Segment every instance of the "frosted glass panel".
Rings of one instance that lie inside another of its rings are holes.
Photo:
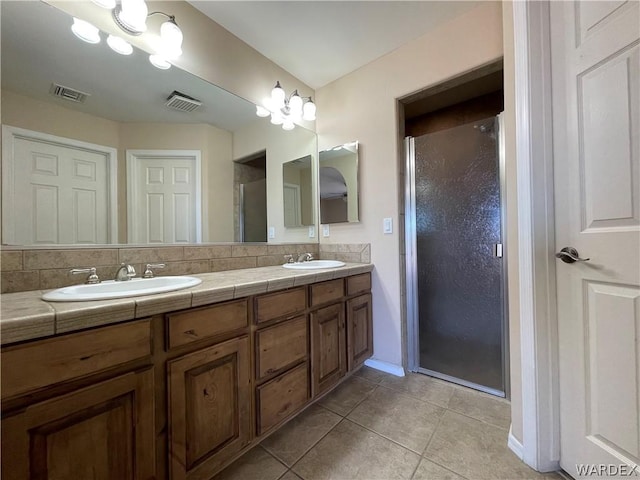
[[[494,246],[501,241],[501,214],[497,133],[498,129],[497,119],[491,118],[415,138],[416,210],[420,367],[504,392],[503,357],[503,304],[502,259],[495,256]]]

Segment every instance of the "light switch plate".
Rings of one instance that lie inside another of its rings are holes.
[[[268,238],[273,239],[275,238],[275,227],[269,227],[268,232]]]
[[[313,226],[309,226],[308,234],[309,238],[314,238],[315,236],[315,227]]]
[[[383,233],[386,234],[391,234],[393,231],[393,225],[392,218],[384,218],[383,221]]]
[[[329,237],[330,235],[330,228],[328,224],[322,226],[323,237]]]

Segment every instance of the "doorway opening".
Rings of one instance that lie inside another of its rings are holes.
[[[406,136],[405,205],[405,247],[407,252],[405,265],[407,336],[407,362],[409,370],[423,373],[499,396],[508,396],[505,244],[503,240],[504,214],[503,158],[501,144],[500,114],[503,109],[503,75],[501,62],[437,86],[401,101],[404,112],[401,127]]]
[[[262,151],[234,162],[234,241],[239,242],[267,242],[267,203],[266,180],[266,151]]]

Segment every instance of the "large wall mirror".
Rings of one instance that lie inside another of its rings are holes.
[[[2,178],[2,244],[7,245],[234,242],[242,240],[240,189],[247,161],[263,155],[263,223],[275,233],[268,241],[308,241],[308,235],[288,231],[284,224],[282,164],[296,158],[317,157],[316,134],[299,126],[289,133],[256,116],[253,104],[174,66],[163,71],[150,64],[146,53],[134,47],[132,55],[120,55],[109,49],[104,32],[100,44],[82,43],[71,31],[72,17],[44,2],[1,2],[2,120],[3,131]]]
[[[325,150],[319,152],[320,216],[321,214],[320,224],[351,222],[359,222],[358,167],[358,142],[354,141]]]

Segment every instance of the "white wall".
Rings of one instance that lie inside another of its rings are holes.
[[[360,224],[332,225],[330,239],[321,238],[321,242],[342,243],[371,242],[372,261],[375,265],[373,280],[374,352],[375,359],[400,365],[403,358],[400,279],[400,237],[403,226],[399,221],[399,150],[397,99],[499,59],[503,55],[502,14],[500,2],[483,2],[474,9],[317,91],[318,118],[316,125],[320,150],[354,140],[360,141]],[[383,217],[392,217],[394,221],[394,233],[389,235],[382,234],[382,221]]]
[[[273,125],[265,118],[257,118],[254,122],[234,132],[233,139],[233,160],[242,159],[258,152],[266,150],[267,208],[267,221],[268,227],[275,227],[275,238],[267,240],[271,242],[309,242],[308,227],[286,228],[284,224],[283,197],[283,163],[312,154],[312,171],[317,171],[317,140],[314,132],[298,127],[291,131],[284,131],[281,127]],[[316,198],[316,182],[315,177],[312,182],[313,187],[312,198]]]

